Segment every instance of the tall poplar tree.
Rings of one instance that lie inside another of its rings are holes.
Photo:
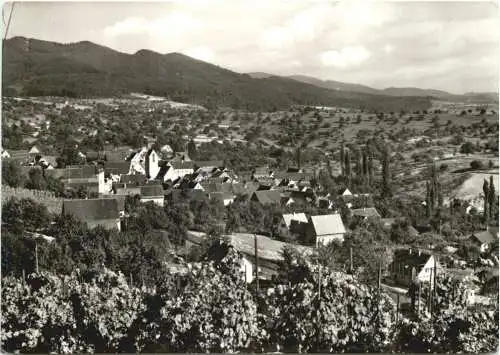
[[[389,163],[390,157],[388,147],[386,146],[383,153],[382,164],[382,196],[384,197],[388,197],[392,196],[391,180],[390,175],[390,161]]]
[[[483,185],[484,201],[484,217],[485,221],[488,221],[489,213],[488,209],[489,201],[489,187],[488,182],[485,178]]]
[[[490,181],[489,185],[488,194],[489,214],[490,218],[493,218],[495,212],[493,207],[495,206],[495,189],[494,182],[492,174],[490,177]]]
[[[344,154],[345,156],[344,146],[344,142],[342,141],[340,149],[340,153],[341,171],[341,176],[345,176],[345,159]]]

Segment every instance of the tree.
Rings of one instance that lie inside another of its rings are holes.
[[[483,185],[484,203],[484,218],[487,224],[490,214],[488,209],[489,205],[489,187],[488,182],[485,178],[484,181]]]
[[[340,155],[341,175],[344,176],[345,176],[345,162],[344,164],[345,156],[345,152],[344,143],[343,140],[340,149]]]
[[[392,191],[390,177],[390,164],[389,162],[390,158],[390,154],[387,146],[384,150],[382,160],[382,174],[383,172],[382,181],[382,197],[388,197],[392,196]]]
[[[463,143],[460,149],[460,152],[464,154],[468,155],[475,152],[475,148],[473,143],[469,141]]]
[[[2,181],[7,185],[15,188],[23,186],[24,177],[22,175],[21,169],[19,165],[15,162],[11,160],[2,160]]]
[[[494,216],[498,213],[494,209],[496,198],[493,176],[491,174],[490,179],[490,181],[488,189],[488,195],[489,215],[490,219],[494,218]],[[486,200],[486,196],[485,194],[485,198]]]
[[[479,160],[473,160],[470,164],[471,169],[476,170],[478,170],[483,168],[483,163]]]
[[[195,142],[191,139],[188,144],[187,146],[187,150],[188,156],[192,159],[197,159],[197,150]]]

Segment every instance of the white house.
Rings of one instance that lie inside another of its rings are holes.
[[[191,161],[172,161],[167,164],[167,170],[164,176],[164,182],[169,180],[173,181],[179,178],[183,178],[185,176],[194,173],[194,163]]]
[[[327,215],[311,216],[311,226],[310,231],[316,239],[316,248],[320,245],[326,245],[334,241],[338,241],[343,242],[346,231],[340,214],[336,213]]]
[[[1,158],[10,158],[11,156],[7,150],[2,149]]]

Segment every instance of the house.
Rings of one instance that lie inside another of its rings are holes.
[[[155,179],[160,171],[159,162],[160,158],[154,149],[146,147],[144,147],[132,156],[130,160],[130,169],[129,174],[139,173],[145,175],[147,179]]]
[[[252,178],[256,178],[255,179],[263,177],[268,177],[273,175],[273,174],[266,165],[262,167],[258,167],[255,169],[254,170],[252,174]]]
[[[305,206],[313,204],[314,200],[314,195],[311,194],[307,192],[295,191],[288,191],[283,194],[282,204],[286,206]]]
[[[184,176],[189,175],[194,173],[194,162],[190,161],[171,161],[163,168],[164,170],[163,177],[163,181],[167,181],[169,180],[173,181],[179,178],[183,178]],[[162,172],[157,176],[161,179]]]
[[[234,202],[234,195],[230,193],[224,192],[212,192],[208,194],[208,195],[210,199],[214,199],[221,202],[224,206],[228,206],[230,204]]]
[[[35,146],[33,146],[29,151],[28,153],[30,157],[35,157],[36,155],[40,155],[41,153],[39,149]]]
[[[258,202],[263,205],[276,204],[280,204],[281,202],[281,195],[280,191],[274,190],[259,190],[261,191],[256,191],[252,194],[250,200]]]
[[[42,166],[42,168],[47,169],[54,169],[57,165],[56,157],[54,156],[43,156],[38,160],[38,164]]]
[[[171,146],[167,144],[160,148],[160,155],[161,153],[162,157],[169,158],[173,156],[174,152]]]
[[[342,191],[341,196],[353,196],[352,192],[347,188]]]
[[[212,170],[218,168],[222,168],[224,167],[224,163],[222,160],[218,160],[216,161],[196,161],[194,165],[195,169],[195,171],[201,168],[208,169]]]
[[[295,233],[300,234],[301,232],[300,228],[296,228],[301,224],[299,223],[308,224],[309,222],[307,216],[303,213],[293,213],[291,214],[283,214],[283,218],[281,222],[281,226],[279,227],[286,229],[292,233]]]
[[[130,185],[129,185],[122,183],[112,183],[112,192],[116,195],[122,195],[126,196],[128,195],[132,196],[136,195],[140,195],[141,191],[140,187],[139,186],[134,184]]]
[[[164,205],[164,197],[163,186],[161,185],[146,185],[140,187],[140,193],[141,197],[140,201],[144,203],[148,202],[152,202],[158,205],[163,207]]]
[[[469,239],[473,244],[479,247],[481,252],[484,252],[489,249],[491,245],[494,241],[498,239],[498,228],[493,228],[489,227],[487,230],[473,233]]]
[[[255,276],[255,240],[257,240],[257,248],[259,259],[259,280],[269,280],[278,275],[279,265],[283,257],[283,249],[286,247],[293,248],[304,254],[312,254],[312,247],[294,245],[275,240],[265,236],[245,233],[231,233],[233,234],[223,236],[235,250],[242,254],[241,270],[244,278],[247,283],[253,283]],[[206,237],[205,233],[193,231],[187,231],[186,246],[189,247],[193,245],[200,245]]]
[[[1,158],[6,159],[10,158],[11,156],[9,152],[7,150],[3,149],[2,148]]]
[[[10,159],[17,161],[21,163],[26,163],[29,159],[29,151],[27,150],[11,150],[7,153],[10,155]]]
[[[363,218],[365,220],[371,217],[377,218],[381,217],[377,210],[373,207],[368,207],[370,208],[363,208],[355,209],[351,210],[352,215],[354,216]]]
[[[419,250],[405,249],[399,249],[394,252],[393,260],[389,267],[390,274],[396,283],[403,286],[410,286],[414,279],[422,282],[431,283],[431,287],[433,287],[434,268],[436,268],[436,273],[443,272],[443,268],[435,258],[435,256]]]
[[[107,229],[111,229],[116,228],[120,231],[120,221],[118,205],[118,201],[116,199],[103,198],[99,199],[81,199],[63,200],[62,215],[72,215],[78,219],[86,223],[89,228],[93,228],[99,225]]]
[[[127,175],[130,170],[130,163],[123,160],[124,161],[105,161],[103,166],[106,175]]]
[[[314,238],[316,247],[320,245],[326,245],[334,241],[338,241],[343,242],[346,231],[340,214],[336,213],[334,214],[311,216],[310,227],[308,231],[310,237]]]
[[[118,205],[118,209],[120,217],[123,217],[125,214],[125,207],[126,195],[107,194],[103,194],[103,195],[98,196],[103,199],[114,199],[116,200]]]

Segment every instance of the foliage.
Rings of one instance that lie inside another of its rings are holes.
[[[9,160],[4,160],[3,158],[2,165],[2,182],[9,186],[14,187],[19,187],[23,186],[24,178],[21,171],[20,166],[15,161]]]

